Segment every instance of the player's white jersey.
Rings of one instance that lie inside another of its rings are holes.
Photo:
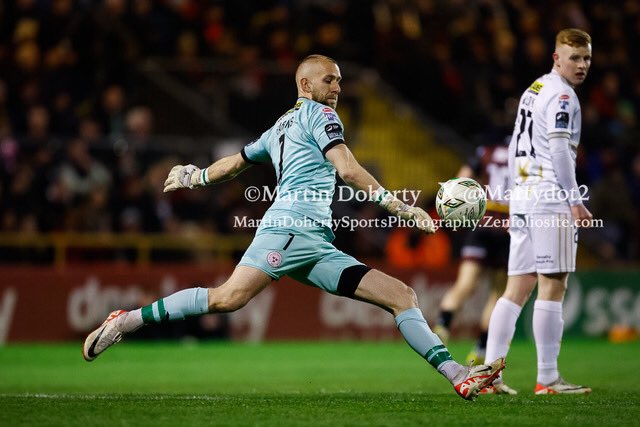
[[[552,163],[549,138],[560,137],[568,137],[570,142],[572,165],[574,171],[577,148],[580,139],[581,125],[581,113],[579,101],[572,87],[555,70],[537,79],[522,95],[518,108],[518,116],[515,123],[514,131],[509,147],[509,171],[514,185],[510,199],[510,214],[570,212],[570,207],[566,195],[562,194]]]

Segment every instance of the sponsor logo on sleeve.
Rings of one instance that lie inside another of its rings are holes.
[[[569,114],[566,112],[559,112],[556,114],[555,121],[555,128],[558,129],[567,129],[569,124]]]
[[[342,133],[342,129],[340,125],[336,123],[330,123],[332,124],[327,124],[325,127],[325,131],[329,139],[341,138],[343,137]]]
[[[544,84],[538,81],[536,81],[528,88],[528,92],[532,93],[537,95],[540,91],[543,88]]]
[[[328,107],[324,107],[322,110],[322,111],[324,115],[327,120],[333,121],[337,120],[337,117],[335,112],[332,108]]]
[[[304,101],[304,100],[300,99],[302,100],[298,100],[294,106],[294,108],[288,110],[285,114],[285,115],[293,112],[300,109]]]

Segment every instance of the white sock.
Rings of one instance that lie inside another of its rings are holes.
[[[122,320],[119,320],[118,328],[124,333],[129,333],[134,331],[138,329],[144,325],[142,316],[141,309],[137,309],[128,312],[121,316]]]
[[[491,315],[489,324],[485,363],[490,363],[501,357],[506,357],[510,344],[515,332],[516,322],[521,312],[522,308],[517,304],[501,296],[498,300]]]
[[[467,368],[464,366],[452,360],[450,360],[443,363],[437,370],[450,381],[454,385],[462,381],[467,373]]]
[[[538,369],[537,382],[544,385],[548,385],[558,379],[559,375],[557,365],[557,360],[559,355],[563,331],[562,306],[561,302],[552,301],[536,300],[534,305],[533,320],[533,330],[537,352],[537,365]]]

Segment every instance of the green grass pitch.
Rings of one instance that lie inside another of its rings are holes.
[[[570,340],[564,342],[560,359],[561,373],[569,380],[590,385],[595,391],[589,396],[533,396],[532,391],[535,381],[535,349],[532,341],[513,342],[505,373],[506,382],[521,392],[516,396],[481,396],[473,403],[458,398],[448,383],[402,342],[311,342],[252,344],[228,343],[151,343],[129,342],[118,345],[90,364],[81,358],[80,343],[47,345],[11,345],[0,348],[0,426],[144,426],[245,425],[268,426],[374,426],[447,425],[566,426],[640,425],[640,343],[612,344],[597,340]],[[454,357],[462,361],[472,344],[460,341],[449,346]]]

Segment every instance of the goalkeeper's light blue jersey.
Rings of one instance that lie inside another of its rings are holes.
[[[273,164],[276,172],[278,196],[263,218],[263,222],[273,216],[280,215],[282,210],[292,211],[328,225],[332,222],[330,205],[334,195],[336,180],[336,169],[325,157],[325,153],[331,148],[338,144],[344,143],[343,125],[334,109],[306,98],[299,98],[294,107],[279,118],[274,125],[257,139],[244,147],[241,153],[244,159],[248,162],[257,164],[269,161]]]

